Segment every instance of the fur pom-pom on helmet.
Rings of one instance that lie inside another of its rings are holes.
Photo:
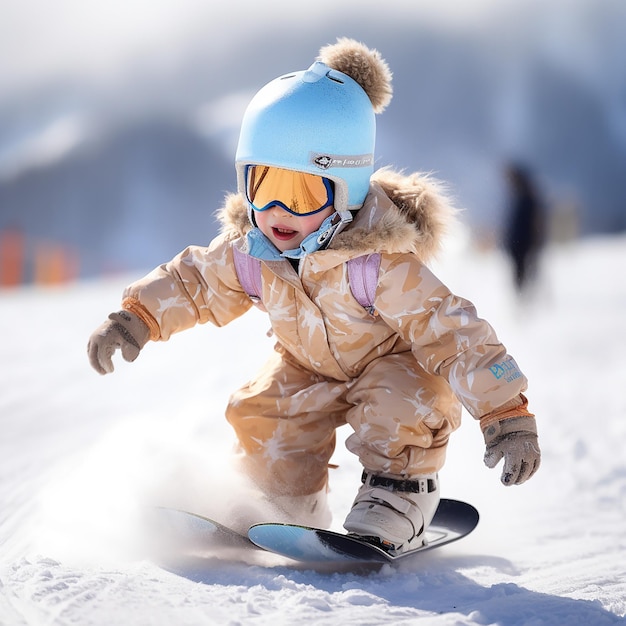
[[[391,99],[391,72],[379,53],[352,39],[343,38],[320,49],[319,58],[308,69],[285,74],[265,85],[253,98],[244,114],[236,155],[236,163],[239,191],[244,192],[247,165],[261,164],[320,175],[331,179],[335,186],[335,207],[336,211],[355,210],[362,206],[369,188],[369,179],[373,172],[376,129],[375,114],[385,109]]]
[[[376,49],[367,48],[364,44],[348,38],[339,38],[336,44],[327,45],[320,50],[318,60],[330,67],[349,76],[361,86],[368,96],[376,114],[382,113],[392,99],[392,74],[387,64]]]

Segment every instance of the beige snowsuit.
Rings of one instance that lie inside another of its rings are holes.
[[[302,257],[297,274],[288,260],[262,261],[262,305],[268,313],[276,342],[274,352],[257,377],[232,395],[225,414],[235,431],[252,477],[269,494],[294,496],[313,493],[326,486],[328,462],[334,450],[336,427],[348,423],[352,430],[346,444],[366,469],[408,477],[438,471],[444,463],[448,437],[460,424],[461,404],[484,424],[507,408],[522,404],[526,380],[488,323],[478,317],[471,303],[451,293],[425,266],[438,247],[452,212],[438,186],[422,175],[404,176],[385,169],[374,174],[368,197],[352,223],[333,240],[329,248]],[[174,333],[208,321],[221,327],[246,312],[253,304],[238,281],[233,259],[233,246],[245,250],[248,221],[245,202],[241,195],[230,195],[220,213],[224,229],[207,247],[192,246],[126,289],[122,306],[139,314],[149,326],[152,340],[166,340]],[[346,260],[372,252],[382,253],[373,317],[355,300],[348,283]]]

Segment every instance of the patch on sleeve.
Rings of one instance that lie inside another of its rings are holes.
[[[511,382],[521,377],[522,373],[519,369],[517,364],[513,358],[509,356],[509,358],[499,363],[492,365],[489,369],[493,376],[498,380],[503,379],[507,382]]]

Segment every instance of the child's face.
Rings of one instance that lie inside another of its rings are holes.
[[[324,220],[334,213],[334,207],[329,207],[319,212],[309,215],[294,215],[277,206],[273,206],[267,210],[255,212],[255,220],[258,227],[263,233],[276,247],[281,252],[297,248],[308,235],[318,230]]]

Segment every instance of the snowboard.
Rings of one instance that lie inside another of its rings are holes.
[[[150,518],[150,532],[157,538],[160,545],[164,548],[179,552],[193,551],[222,552],[229,549],[248,548],[257,548],[246,535],[235,530],[211,518],[184,510],[165,507],[155,507],[152,511]]]
[[[396,555],[390,554],[381,547],[356,536],[332,531],[298,525],[269,523],[255,524],[248,532],[248,536],[252,543],[265,550],[299,561],[311,563],[332,562],[392,563],[419,553],[443,546],[463,538],[473,531],[479,520],[479,513],[472,505],[458,500],[442,499],[432,522],[426,533],[426,540],[424,544],[412,550]]]

